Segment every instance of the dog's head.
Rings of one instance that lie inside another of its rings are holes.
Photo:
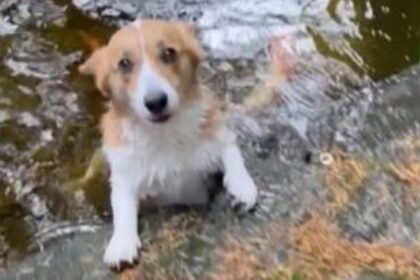
[[[122,28],[114,34],[106,46],[96,50],[79,69],[81,73],[94,76],[97,88],[106,96],[110,97],[115,106],[121,110],[128,111],[143,119],[153,123],[162,123],[169,119],[183,105],[198,97],[197,67],[204,56],[204,52],[196,38],[195,29],[192,25],[182,22],[168,22],[153,20],[138,20],[133,23]]]

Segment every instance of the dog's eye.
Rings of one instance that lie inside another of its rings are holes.
[[[133,63],[130,59],[126,58],[122,58],[119,62],[118,64],[118,68],[122,73],[126,74],[130,73],[133,69]]]
[[[166,47],[161,50],[160,57],[161,61],[166,64],[171,64],[175,62],[177,56],[177,52],[174,48],[168,47]]]

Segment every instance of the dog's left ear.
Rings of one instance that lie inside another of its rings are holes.
[[[79,66],[79,72],[84,75],[94,76],[94,78],[97,89],[106,97],[110,97],[110,91],[108,85],[109,66],[107,60],[106,47],[101,47],[93,52],[89,58],[85,62]]]
[[[180,31],[190,51],[191,51],[192,57],[197,64],[201,62],[201,61],[205,59],[206,54],[198,38],[197,30],[196,26],[190,23],[184,22],[177,22],[176,25],[177,27]]]
[[[88,57],[86,61],[80,65],[79,66],[79,72],[84,75],[90,75],[94,76],[98,70],[102,65],[105,58],[106,58],[105,51],[106,51],[105,47],[101,47],[95,50],[94,50],[92,54]]]

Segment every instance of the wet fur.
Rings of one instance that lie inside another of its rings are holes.
[[[257,198],[257,189],[245,166],[234,135],[224,124],[224,114],[218,101],[202,88],[197,77],[197,71],[199,64],[204,57],[204,53],[195,35],[194,27],[186,23],[147,20],[135,22],[117,31],[107,45],[95,51],[91,56],[79,69],[82,73],[94,76],[97,88],[105,95],[111,98],[108,110],[104,115],[101,122],[101,129],[103,137],[103,149],[111,170],[110,182],[112,187],[111,200],[114,223],[114,233],[104,255],[104,262],[113,267],[119,267],[121,263],[131,263],[136,260],[141,243],[137,233],[137,217],[140,198],[151,195],[162,198],[162,204],[179,203],[206,203],[208,199],[203,181],[210,172],[224,171],[224,184],[228,192],[248,209],[253,208]],[[174,101],[171,108],[171,117],[166,123],[160,124],[152,123],[147,119],[148,115],[140,103],[133,104],[142,99],[141,93],[148,90],[146,86],[159,87],[173,93]],[[178,54],[177,61],[172,65],[161,64],[158,54],[159,48],[162,44],[174,47]],[[118,60],[127,56],[135,62],[133,73],[129,75],[123,75],[117,70]]]

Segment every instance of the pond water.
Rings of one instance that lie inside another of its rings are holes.
[[[287,184],[279,177],[298,178],[307,152],[329,151],[338,146],[352,153],[381,153],[385,144],[408,134],[417,135],[420,113],[420,89],[414,81],[420,81],[416,66],[420,60],[420,5],[414,0],[270,0],[152,1],[130,1],[2,0],[0,4],[0,267],[19,261],[57,239],[81,232],[89,232],[109,220],[108,186],[97,150],[99,146],[98,119],[104,108],[104,101],[93,87],[92,82],[76,73],[77,66],[95,45],[104,43],[117,26],[137,16],[167,18],[178,18],[195,21],[199,28],[201,38],[209,54],[209,61],[202,67],[203,79],[221,96],[241,105],[264,80],[268,62],[268,43],[271,38],[285,36],[293,38],[290,52],[296,60],[294,73],[288,82],[281,87],[284,103],[248,116],[238,115],[236,121],[243,129],[243,136],[251,137],[253,141],[245,141],[250,161],[256,175],[264,182]],[[268,203],[265,210],[274,215],[295,206],[286,203],[282,206]],[[265,173],[282,164],[287,165],[288,169]]]

